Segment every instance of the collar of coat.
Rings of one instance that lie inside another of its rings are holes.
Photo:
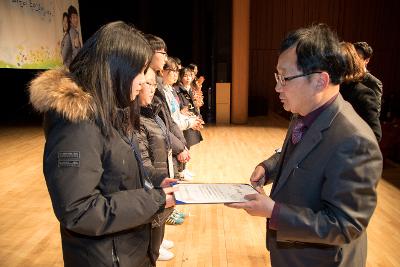
[[[92,96],[86,92],[74,82],[70,73],[64,69],[55,69],[46,71],[40,74],[34,79],[30,83],[29,87],[30,101],[34,108],[38,111],[44,113],[50,111],[54,111],[58,113],[66,119],[72,122],[76,122],[91,119],[95,113],[95,105]]]

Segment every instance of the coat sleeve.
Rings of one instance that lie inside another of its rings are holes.
[[[184,144],[185,147],[186,145],[186,140],[183,134],[182,130],[180,130],[179,126],[171,119],[170,127],[170,131],[176,138],[180,140],[180,142]]]
[[[171,116],[173,120],[182,132],[184,130],[190,129],[193,124],[194,123],[196,118],[189,117],[181,113],[179,109],[178,111],[172,112],[171,111]]]
[[[324,171],[324,178],[320,198],[321,205],[319,209],[313,209],[303,206],[289,205],[281,202],[277,222],[277,240],[284,242],[293,242],[320,243],[330,245],[339,245],[347,243],[359,237],[365,230],[376,206],[377,202],[376,186],[382,170],[382,157],[377,143],[359,137],[355,137],[348,140],[337,147]],[[302,177],[292,177],[289,179],[294,179]]]
[[[149,137],[147,129],[142,125],[141,124],[139,131],[135,131],[135,133],[137,140],[142,159],[143,165],[146,171],[152,182],[155,186],[160,186],[161,182],[164,180],[167,175],[165,175],[157,171],[153,164],[152,160],[152,156],[151,154],[152,152],[148,137]]]
[[[178,96],[180,101],[179,102],[180,110],[182,110],[185,106],[185,100],[183,95],[180,90],[180,88],[178,92],[177,91],[177,96]]]
[[[370,88],[359,84],[364,88],[360,88],[356,97],[357,98],[354,102],[354,108],[359,115],[366,121],[373,131],[379,143],[382,137],[382,132],[379,117],[379,106],[380,100],[375,92]]]
[[[181,153],[185,148],[185,144],[177,137],[171,132],[169,130],[169,136],[171,143],[172,152],[174,156],[175,156]]]
[[[157,97],[157,98],[154,99],[161,104],[161,110],[159,115],[163,120],[169,131],[186,146],[186,141],[182,131],[179,127],[174,121],[171,115],[171,113],[168,106],[164,101]],[[171,138],[171,143],[172,141],[172,136]],[[156,90],[159,92],[161,91]]]
[[[140,186],[140,178],[137,174],[128,174],[138,189],[121,190],[118,186],[108,191],[114,193],[103,192],[100,188],[112,185],[122,177],[105,177],[103,166],[107,165],[112,167],[112,163],[107,163],[107,157],[104,151],[104,139],[97,127],[91,123],[68,123],[57,127],[59,128],[49,133],[46,143],[44,158],[44,173],[55,213],[62,226],[74,232],[90,236],[98,236],[131,229],[151,222],[155,214],[163,210],[165,203],[165,196],[161,190],[155,189],[146,190]],[[133,153],[128,149],[124,151],[118,151],[118,153],[125,153],[123,157],[125,162],[132,162]]]

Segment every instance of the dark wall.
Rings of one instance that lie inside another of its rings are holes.
[[[175,1],[170,3],[164,2],[138,0],[134,1],[113,1],[107,5],[98,5],[88,1],[80,1],[80,10],[83,40],[87,40],[100,26],[113,21],[120,20],[134,24],[137,28],[146,33],[151,33],[164,39],[167,43],[169,55],[180,57],[185,62],[189,63],[193,60],[192,55],[192,27],[193,23],[192,14],[195,1]],[[185,6],[185,12],[182,11]]]
[[[396,10],[400,10],[400,1],[390,0],[328,0],[324,1],[310,0],[251,0],[250,33],[250,64],[249,115],[267,114],[268,109],[282,113],[281,105],[274,90],[275,82],[273,76],[277,59],[279,45],[284,36],[291,30],[318,22],[326,23],[336,30],[341,39],[352,42],[363,40],[371,44],[375,51],[368,68],[384,82],[384,101],[382,113],[384,118],[390,106],[392,114],[399,114],[397,103],[400,97],[395,78],[400,77],[400,55],[398,47],[400,24],[396,16]],[[117,20],[122,20],[133,24],[144,32],[154,34],[163,38],[168,46],[168,54],[181,58],[184,65],[194,62],[199,64],[200,74],[207,78],[203,88],[206,104],[202,111],[213,118],[215,93],[212,86],[216,82],[231,81],[231,0],[153,1],[137,0],[135,1],[113,1],[107,5],[94,4],[90,1],[80,1],[80,15],[83,41],[87,39],[103,24]],[[3,95],[0,99],[0,121],[40,121],[40,117],[30,108],[26,91],[27,84],[38,71],[25,70],[0,69],[0,78],[2,82]],[[208,95],[209,91],[211,93],[210,102]]]
[[[98,4],[91,1],[79,1],[81,27],[83,41],[87,40],[98,28],[109,22],[119,20],[134,24],[141,31],[159,36],[166,41],[168,48],[168,54],[180,58],[185,66],[195,62],[199,67],[199,75],[205,76],[206,80],[203,87],[206,102],[202,112],[206,115],[214,110],[208,110],[208,88],[214,83],[217,71],[214,62],[222,62],[225,67],[222,71],[225,75],[223,79],[228,79],[230,75],[230,20],[231,16],[230,5],[231,0],[214,1],[210,0],[174,1],[159,1],[138,0],[134,1],[113,1],[105,5]],[[29,103],[26,89],[30,80],[41,70],[0,69],[0,79],[3,85],[3,95],[0,99],[0,122],[4,124],[17,121],[22,123],[33,122],[41,123],[41,116],[33,111]],[[215,92],[211,90],[211,99],[215,98]]]
[[[41,122],[41,116],[33,111],[28,98],[27,87],[30,80],[35,76],[38,71],[32,70],[0,69],[0,77],[2,93],[2,97],[0,97],[0,122],[3,124],[16,123],[18,124],[23,123],[36,124]]]
[[[281,41],[288,32],[297,28],[321,22],[327,24],[338,33],[340,39],[348,42],[367,41],[374,49],[374,55],[368,66],[371,72],[383,81],[384,87],[383,100],[384,100],[382,116],[385,120],[388,108],[398,102],[400,97],[397,81],[400,76],[400,51],[398,47],[400,27],[398,12],[400,8],[400,2],[395,0],[327,0],[323,1],[315,0],[288,0],[284,1],[278,0],[251,0],[250,47],[250,72],[249,107],[258,107],[255,113],[267,114],[267,105],[260,109],[260,100],[266,102],[271,110],[278,112],[283,112],[280,102],[274,90],[275,84],[274,73],[278,55],[278,49]],[[399,114],[398,106],[393,112]]]

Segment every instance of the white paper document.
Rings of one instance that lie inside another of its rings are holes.
[[[244,202],[248,201],[244,198],[245,195],[258,193],[251,185],[247,184],[227,184],[223,183],[219,184],[218,183],[210,184],[206,183],[202,184],[196,184],[180,183],[173,186],[179,189],[174,193],[177,204],[196,204],[219,203],[225,203]]]

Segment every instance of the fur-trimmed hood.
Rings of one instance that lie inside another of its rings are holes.
[[[64,69],[56,69],[52,70],[47,70],[31,81],[29,88],[30,97],[30,101],[36,110],[44,113],[52,110],[58,113],[66,119],[72,122],[76,122],[86,120],[93,117],[95,105],[92,96],[88,93],[83,91],[72,79],[68,71]]]

